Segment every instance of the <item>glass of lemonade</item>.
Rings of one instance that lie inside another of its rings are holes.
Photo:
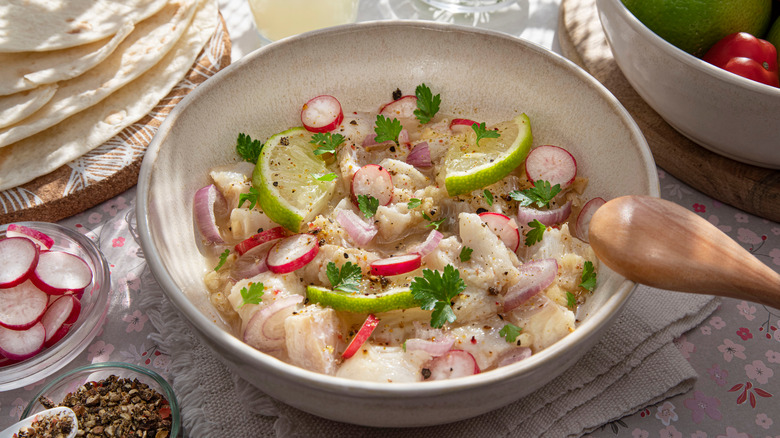
[[[261,36],[270,41],[274,41],[311,30],[355,22],[357,16],[359,0],[248,0],[256,26]]]

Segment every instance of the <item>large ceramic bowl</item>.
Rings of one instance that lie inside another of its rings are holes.
[[[763,84],[729,73],[687,53],[664,40],[644,25],[618,0],[597,0],[599,16],[615,60],[628,81],[642,98],[667,122],[678,131],[693,141],[714,152],[738,161],[762,167],[780,169],[780,89]]]
[[[201,276],[210,268],[199,254],[197,232],[193,229],[192,200],[194,192],[208,183],[207,171],[213,166],[234,161],[236,133],[245,132],[259,139],[299,124],[300,105],[319,93],[337,95],[345,110],[375,110],[398,88],[410,94],[423,81],[442,95],[442,114],[472,114],[491,123],[509,119],[523,110],[531,118],[536,144],[566,145],[579,158],[579,171],[591,179],[585,195],[612,198],[626,194],[659,195],[654,162],[641,132],[618,101],[593,78],[568,61],[537,46],[506,35],[433,23],[405,22],[360,23],[311,33],[269,45],[243,58],[198,87],[168,117],[151,144],[143,163],[139,181],[138,215],[141,241],[150,267],[166,294],[202,339],[231,370],[275,398],[313,414],[340,421],[379,426],[419,426],[462,420],[500,407],[536,390],[569,367],[597,341],[600,335],[618,315],[635,285],[605,269],[600,275],[600,285],[578,315],[582,322],[577,330],[559,342],[527,360],[489,372],[455,380],[409,384],[354,381],[311,372],[290,365],[255,350],[233,335],[209,302]]]

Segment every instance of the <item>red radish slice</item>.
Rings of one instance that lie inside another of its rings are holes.
[[[534,182],[539,180],[547,181],[553,186],[559,183],[562,189],[568,187],[575,179],[577,172],[577,166],[575,158],[567,151],[561,147],[550,145],[542,145],[531,150],[525,161],[525,165],[526,175],[529,181]]]
[[[339,101],[334,97],[330,95],[320,95],[310,100],[303,105],[300,117],[303,125],[308,131],[318,133],[331,131],[337,128],[343,120],[344,115]]]
[[[38,322],[30,328],[26,330],[13,330],[0,326],[0,353],[9,359],[14,360],[24,360],[33,356],[43,349],[45,338],[45,330],[42,323]]]
[[[514,252],[519,247],[520,239],[520,234],[516,221],[501,213],[489,212],[479,213],[480,219],[487,224],[494,234],[496,234],[507,247]]]
[[[479,123],[469,119],[456,118],[451,121],[449,127],[452,131],[456,133],[460,133],[464,132],[468,129],[473,125]]]
[[[40,321],[46,310],[48,303],[49,296],[40,290],[30,281],[26,281],[20,285],[0,291],[0,325],[13,330],[24,330],[28,329]]]
[[[390,204],[392,200],[394,188],[391,175],[384,167],[374,164],[368,164],[358,169],[353,176],[351,186],[353,197],[353,201],[357,206],[357,200],[359,195],[365,195],[373,197],[379,201],[379,205],[385,206]]]
[[[391,118],[414,118],[414,112],[417,108],[417,97],[413,95],[405,95],[398,99],[382,106],[379,113],[384,116]]]
[[[479,374],[480,370],[473,356],[468,352],[461,350],[451,350],[441,356],[434,358],[428,366],[431,374],[428,380],[442,380]]]
[[[193,208],[194,219],[201,234],[209,243],[224,243],[217,224],[226,220],[229,214],[227,203],[222,193],[212,184],[198,190],[194,195]]]
[[[350,342],[342,355],[343,359],[348,359],[354,355],[361,347],[370,336],[378,324],[379,320],[374,314],[369,314],[361,327]]]
[[[268,352],[280,351],[284,346],[285,342],[284,320],[291,315],[297,308],[297,304],[304,302],[304,297],[300,295],[292,295],[277,299],[272,303],[255,312],[248,322],[244,330],[243,340],[249,345],[261,351]]]
[[[551,258],[533,261],[521,265],[519,269],[520,277],[518,281],[509,287],[504,297],[504,311],[509,311],[521,305],[551,285],[555,279],[558,272],[558,265],[556,259]]]
[[[57,295],[61,295],[68,291],[72,291],[77,294],[83,291],[92,281],[92,272],[89,266],[84,260],[77,256],[69,253],[58,251],[48,251],[40,254],[38,263],[30,279],[37,287],[48,294]]]
[[[409,249],[409,254],[418,254],[423,257],[435,250],[437,248],[443,237],[442,233],[436,230],[432,230],[424,242]]]
[[[267,257],[267,263],[268,267],[273,273],[282,274],[292,272],[308,264],[317,254],[319,250],[318,241],[316,237],[310,234],[298,234],[278,241],[270,250]]]
[[[45,346],[51,346],[67,333],[69,326],[77,321],[81,307],[80,301],[71,295],[65,295],[56,299],[49,307],[46,311],[41,321],[46,331],[45,342]]]
[[[51,335],[47,330],[46,334],[46,338],[44,342],[44,347],[48,348],[54,345],[66,336],[71,328],[73,324],[63,324],[55,331]]]
[[[38,246],[40,250],[49,250],[54,245],[54,241],[51,237],[40,231],[18,224],[9,224],[6,233],[6,237],[23,237],[29,239]]]
[[[506,353],[502,355],[497,364],[498,367],[505,366],[526,359],[532,355],[532,350],[527,347],[518,347],[510,350]]]
[[[231,267],[230,276],[232,280],[237,281],[242,279],[249,278],[269,270],[267,263],[267,256],[271,248],[276,244],[279,239],[275,239],[256,246],[252,248],[238,258]]]
[[[353,243],[361,247],[371,241],[378,231],[377,227],[372,223],[367,223],[351,210],[341,210],[337,215],[337,220],[341,226],[345,229]]]
[[[413,271],[417,269],[421,266],[421,256],[418,254],[408,254],[410,255],[395,256],[375,261],[370,264],[370,268],[371,274],[378,276],[391,276],[398,275]]]
[[[523,226],[535,220],[537,220],[546,226],[551,226],[565,222],[571,213],[571,209],[572,205],[571,201],[567,201],[563,206],[549,210],[539,210],[519,205],[517,217],[518,221]]]
[[[435,357],[441,356],[450,351],[455,341],[455,339],[451,337],[445,337],[435,340],[426,340],[417,338],[407,339],[404,343],[404,347],[406,351],[424,351]]]
[[[285,232],[283,227],[276,227],[263,231],[252,236],[235,245],[235,249],[239,255],[242,255],[252,248],[258,245],[281,238],[285,237]]]
[[[425,168],[431,167],[432,165],[429,146],[427,142],[421,142],[415,145],[407,157],[406,162],[416,167]]]
[[[31,240],[21,237],[11,237],[0,240],[0,289],[14,287],[26,281],[32,274],[39,260],[39,249]]]
[[[589,244],[589,225],[593,215],[597,209],[606,203],[605,199],[597,197],[590,200],[584,205],[579,214],[576,221],[575,232],[577,237]]]

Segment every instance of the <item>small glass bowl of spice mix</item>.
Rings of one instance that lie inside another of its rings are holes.
[[[72,370],[58,377],[43,388],[27,406],[21,418],[24,418],[46,409],[58,406],[68,406],[76,413],[79,430],[76,437],[123,437],[158,438],[179,437],[181,429],[181,422],[178,404],[172,387],[158,374],[146,368],[122,362],[105,362],[90,365]]]

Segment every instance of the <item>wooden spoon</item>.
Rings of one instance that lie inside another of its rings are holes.
[[[723,296],[755,302],[780,309],[780,275],[760,261],[727,235],[699,216],[672,202],[648,196],[625,196],[607,202],[595,212],[590,222],[589,233],[590,244],[600,260],[614,271],[635,282],[662,289]]]

